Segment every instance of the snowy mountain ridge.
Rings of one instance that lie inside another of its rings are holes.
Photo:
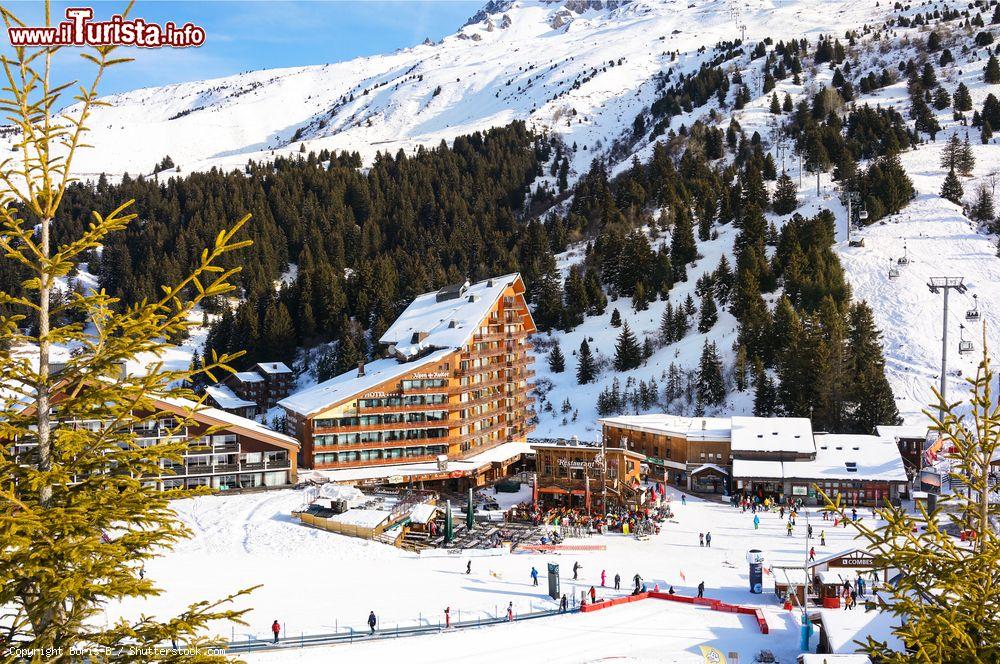
[[[658,77],[668,70],[693,71],[710,55],[703,51],[720,41],[739,39],[745,26],[747,38],[788,38],[836,32],[885,16],[890,10],[839,0],[823,2],[817,0],[733,2],[729,0],[633,0],[629,2],[518,0],[492,1],[453,34],[434,44],[428,42],[391,53],[329,64],[248,72],[223,78],[142,89],[107,97],[108,107],[96,109],[92,117],[90,143],[98,147],[79,154],[75,165],[82,176],[146,174],[167,154],[182,171],[242,168],[248,160],[265,161],[275,154],[295,154],[303,143],[307,150],[357,150],[367,162],[379,151],[413,150],[417,145],[434,145],[460,135],[521,119],[537,130],[559,134],[568,145],[578,145],[571,168],[578,173],[630,128],[634,117],[655,99]]]

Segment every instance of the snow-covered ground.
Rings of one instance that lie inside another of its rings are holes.
[[[571,155],[573,171],[581,172],[632,125],[633,118],[656,98],[656,76],[672,68],[675,74],[694,71],[713,54],[699,49],[741,37],[741,25],[746,26],[748,39],[786,39],[842,32],[888,16],[892,5],[838,0],[783,2],[765,0],[737,3],[727,0],[636,0],[626,3],[561,3],[538,0],[504,0],[490,4],[489,11],[438,43],[418,45],[395,52],[331,64],[247,72],[224,78],[143,89],[108,97],[109,106],[92,112],[89,142],[98,147],[78,155],[76,166],[85,178],[102,172],[147,174],[168,154],[183,173],[215,167],[242,168],[249,160],[266,161],[276,154],[297,155],[302,142],[309,149],[358,150],[367,162],[379,151],[409,150],[523,118],[540,131],[556,133],[579,148]]]
[[[786,611],[769,635],[761,635],[752,616],[716,612],[688,605],[654,600],[647,600],[593,613],[576,614],[423,637],[307,649],[293,649],[242,656],[250,664],[286,664],[334,660],[340,662],[410,662],[414,664],[474,661],[481,664],[543,661],[561,664],[612,661],[636,664],[647,663],[704,663],[698,645],[713,645],[724,653],[739,651],[742,661],[764,648],[783,654],[781,662],[795,654],[795,627]]]
[[[678,493],[670,489],[676,516],[655,536],[642,541],[618,534],[592,537],[582,542],[607,546],[605,551],[557,554],[509,553],[472,558],[472,574],[464,574],[469,557],[457,555],[422,557],[385,545],[346,537],[301,525],[288,514],[304,501],[302,491],[287,490],[256,494],[202,497],[173,504],[195,535],[172,552],[147,564],[146,574],[166,591],[159,597],[107,609],[109,618],[143,612],[163,616],[181,611],[189,602],[216,597],[259,583],[263,586],[238,604],[249,609],[246,628],[219,624],[217,632],[237,639],[267,637],[272,620],[281,620],[289,635],[327,633],[352,627],[362,631],[369,611],[375,610],[383,628],[424,623],[436,624],[450,605],[453,619],[500,614],[511,601],[516,613],[555,607],[542,586],[533,587],[528,573],[533,565],[544,575],[546,562],[560,563],[563,590],[569,597],[596,585],[603,597],[616,594],[612,589],[600,590],[600,572],[606,569],[609,586],[615,573],[620,573],[624,590],[638,572],[649,586],[674,587],[679,594],[694,594],[700,580],[706,583],[706,595],[734,603],[763,606],[772,630],[765,647],[791,654],[797,645],[792,618],[778,604],[771,591],[774,581],[766,575],[764,595],[749,593],[746,551],[756,547],[765,552],[768,564],[801,564],[808,550],[805,535],[807,518],[814,525],[817,557],[851,547],[853,530],[833,527],[813,512],[800,516],[794,537],[787,537],[778,514],[763,514],[760,531],[753,530],[752,517],[726,505],[690,498],[681,506]],[[703,643],[740,651],[744,662],[759,644],[755,624],[722,614],[694,611],[650,601],[635,610],[634,657],[647,656],[656,639],[664,636],[662,651],[697,652],[696,645]],[[546,629],[556,638],[569,640],[590,620],[626,636],[629,612],[611,608],[605,618],[568,617],[536,620],[532,625],[490,628],[523,630],[525,644],[539,642]],[[359,646],[346,661],[358,661],[372,653],[389,653],[426,640],[419,637],[399,644]],[[698,547],[698,532],[712,531],[712,549]],[[415,644],[415,657],[432,658],[434,648]],[[582,566],[580,580],[572,581],[571,567],[578,560]],[[825,529],[827,547],[818,546],[818,535]],[[475,636],[455,636],[460,643]]]

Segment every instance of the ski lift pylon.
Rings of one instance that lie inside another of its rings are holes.
[[[978,309],[978,296],[975,294],[973,294],[974,303],[974,307],[966,311],[965,317],[967,321],[979,321],[981,317],[980,313]]]

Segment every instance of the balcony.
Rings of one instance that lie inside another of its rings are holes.
[[[317,452],[323,452],[352,451],[370,449],[378,449],[400,447],[408,447],[432,445],[449,445],[452,441],[446,437],[435,437],[433,438],[417,438],[402,440],[389,440],[376,442],[360,443],[353,443],[337,445],[325,445],[315,444],[313,449]]]
[[[355,433],[375,431],[389,431],[413,429],[444,428],[448,426],[448,420],[443,419],[439,420],[431,420],[412,422],[386,423],[381,424],[357,425],[334,427],[318,427],[314,429],[314,434],[318,435],[329,434],[340,434]],[[437,410],[447,411],[448,407]]]
[[[436,461],[437,455],[424,455],[422,456],[393,458],[391,459],[378,459],[362,461],[339,462],[333,463],[313,463],[313,469],[328,469],[351,468],[374,466],[388,466]],[[439,472],[435,470],[430,472]]]

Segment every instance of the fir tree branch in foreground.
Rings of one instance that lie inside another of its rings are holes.
[[[905,645],[908,652],[898,652],[871,638],[858,645],[877,661],[888,663],[988,664],[1000,661],[1000,540],[995,529],[1000,511],[996,496],[1000,488],[991,481],[990,462],[1000,451],[1000,406],[992,390],[995,374],[990,364],[984,325],[983,354],[975,376],[966,379],[971,389],[967,404],[947,403],[935,388],[938,403],[925,412],[942,441],[951,465],[948,477],[964,482],[968,488],[944,496],[930,513],[921,505],[917,514],[908,514],[903,508],[887,504],[876,512],[886,523],[875,528],[849,519],[838,495],[836,501],[820,491],[827,502],[827,509],[848,521],[875,556],[875,566],[899,573],[898,581],[879,596],[880,608],[893,614],[900,624],[893,632]],[[962,542],[956,535],[960,532],[971,534],[970,542]],[[940,406],[944,417],[934,415]]]
[[[229,295],[238,268],[219,267],[224,257],[251,244],[235,238],[249,216],[219,234],[189,274],[172,286],[164,286],[159,297],[128,305],[102,291],[75,294],[62,301],[54,301],[55,288],[88,256],[99,252],[109,235],[123,231],[136,216],[129,200],[104,215],[94,210],[91,223],[77,238],[53,237],[52,229],[71,175],[72,159],[84,143],[90,111],[100,104],[97,87],[106,69],[129,60],[115,57],[115,47],[100,47],[81,55],[96,68],[92,83],[79,86],[75,104],[56,112],[69,85],[51,85],[53,49],[19,49],[0,59],[6,81],[0,96],[0,108],[16,129],[16,156],[0,163],[0,257],[22,277],[20,294],[0,292],[0,441],[0,651],[8,645],[37,652],[32,661],[71,662],[70,648],[91,649],[88,662],[223,662],[225,657],[202,648],[223,643],[203,635],[212,622],[240,621],[245,611],[231,604],[254,589],[241,590],[217,601],[198,601],[179,616],[165,620],[144,616],[107,622],[106,611],[162,592],[139,572],[145,563],[190,534],[170,507],[169,500],[206,492],[198,490],[160,492],[148,478],[162,475],[165,464],[180,463],[189,441],[187,431],[201,402],[183,386],[195,375],[232,371],[231,364],[240,354],[211,354],[197,370],[173,370],[161,360],[170,343],[197,324],[193,310],[207,298]],[[151,420],[170,416],[176,424],[162,442],[146,446],[137,441],[136,429]],[[164,412],[156,404],[188,398],[195,404]],[[22,24],[6,7],[0,13],[7,26]],[[52,361],[54,349],[69,355],[57,365]],[[0,661],[14,660],[13,655],[0,654]]]

